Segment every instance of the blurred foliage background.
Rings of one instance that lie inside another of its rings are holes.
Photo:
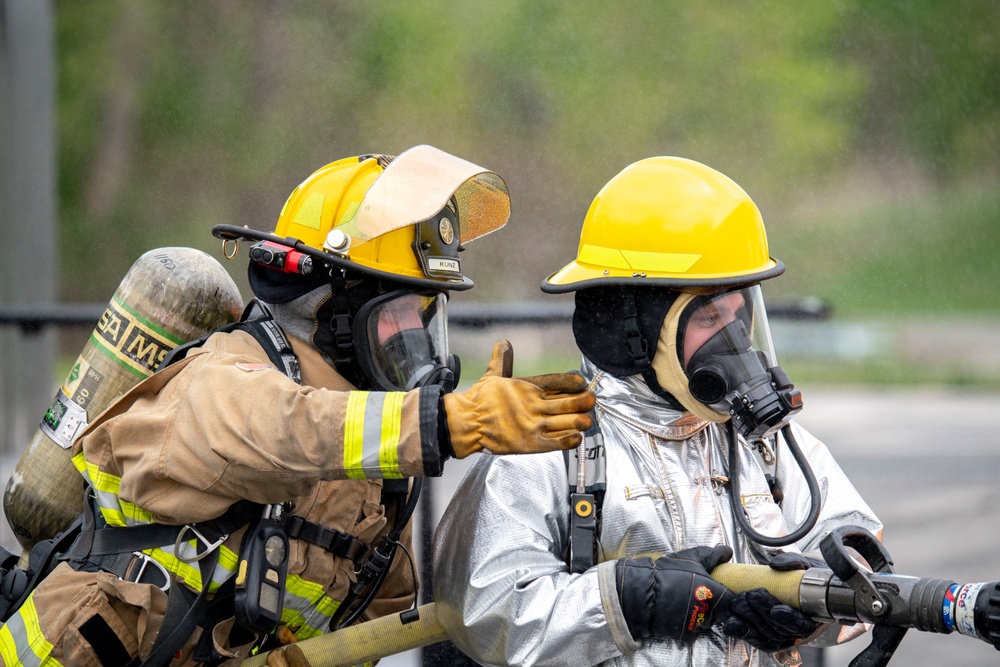
[[[218,222],[270,229],[285,198],[302,179],[327,161],[368,152],[395,153],[426,142],[500,172],[510,184],[514,212],[507,228],[470,246],[465,265],[478,287],[460,299],[498,302],[541,299],[538,282],[573,257],[583,216],[597,190],[624,166],[649,155],[679,155],[705,162],[731,176],[753,196],[765,216],[772,254],[787,263],[787,274],[765,286],[770,298],[792,300],[814,295],[829,304],[836,318],[948,318],[965,321],[1000,316],[1000,38],[1000,3],[990,0],[944,3],[931,0],[831,0],[825,3],[637,0],[606,2],[410,0],[406,2],[191,0],[141,2],[57,0],[61,300],[105,302],[135,257],[154,246],[191,245],[222,256],[208,229]],[[245,264],[226,263],[242,288]]]

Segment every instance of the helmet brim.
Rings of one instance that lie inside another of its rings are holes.
[[[725,276],[650,272],[598,268],[582,264],[574,260],[557,272],[552,274],[542,281],[540,287],[543,292],[555,294],[567,293],[586,288],[606,285],[649,286],[656,286],[682,290],[686,288],[722,288],[753,284],[781,275],[785,270],[785,265],[779,260],[770,257],[768,265],[757,270],[741,274],[730,274]]]

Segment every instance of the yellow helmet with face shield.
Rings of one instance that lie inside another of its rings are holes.
[[[472,282],[463,274],[459,257],[462,244],[496,230],[506,224],[510,214],[509,192],[504,180],[494,172],[430,146],[417,146],[394,158],[384,155],[365,155],[336,161],[315,171],[293,191],[281,209],[274,234],[279,237],[296,239],[324,254],[326,263],[365,274],[387,277],[402,283],[451,290],[472,288]]]
[[[775,361],[758,282],[782,274],[785,265],[770,257],[761,213],[746,192],[727,176],[701,163],[677,157],[653,157],[633,163],[610,180],[595,197],[584,220],[576,259],[542,281],[541,290],[551,293],[576,292],[573,328],[580,349],[600,369],[619,376],[641,374],[650,388],[677,409],[688,410],[707,421],[723,421],[735,416],[749,435],[758,436],[779,427],[789,414],[801,408],[801,400]],[[742,414],[736,402],[751,395],[761,407],[770,400],[774,368],[779,375],[778,384],[789,389],[775,399],[768,414]]]
[[[459,254],[465,243],[503,227],[510,215],[508,186],[498,174],[433,147],[422,144],[398,155],[363,155],[335,161],[314,172],[294,189],[282,208],[273,234],[223,224],[212,229],[214,234],[228,242],[246,239],[254,242],[250,250],[249,279],[254,294],[267,304],[285,329],[310,342],[333,359],[337,369],[355,385],[386,390],[403,390],[439,380],[450,365],[452,379],[457,379],[457,360],[448,354],[445,304],[448,291],[470,289],[474,284],[463,272]]]
[[[820,510],[820,488],[787,422],[802,408],[801,396],[774,358],[759,282],[782,274],[784,265],[769,256],[762,216],[750,197],[731,179],[704,164],[676,157],[654,157],[634,163],[612,178],[593,200],[582,227],[577,258],[541,282],[543,292],[575,292],[573,334],[586,359],[603,372],[623,378],[640,375],[647,388],[673,411],[688,412],[706,422],[729,422],[729,490],[731,506],[740,508],[739,440],[764,440],[780,430],[805,478],[811,498],[809,516],[787,536],[769,537],[757,532],[738,508],[733,517],[750,539],[768,546],[784,546],[803,539],[816,523]],[[638,383],[627,386],[630,392],[641,395],[645,389]],[[665,419],[687,420],[667,412]],[[703,428],[690,419],[685,424]]]

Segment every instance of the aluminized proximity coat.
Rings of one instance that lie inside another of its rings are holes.
[[[620,558],[676,551],[690,546],[727,544],[735,550],[733,562],[762,563],[775,551],[750,542],[734,522],[729,496],[722,487],[728,474],[728,437],[725,424],[712,424],[667,408],[639,376],[620,378],[604,374],[585,359],[582,371],[596,391],[598,417],[606,449],[607,483],[600,537],[600,564],[581,574],[571,574],[566,564],[570,484],[565,457],[561,452],[519,457],[480,456],[466,475],[439,524],[434,543],[435,589],[438,615],[458,647],[485,665],[589,665],[644,666],[799,665],[797,650],[770,655],[724,636],[717,626],[690,645],[670,640],[633,641],[621,612],[614,581],[614,564]],[[784,496],[781,507],[773,501],[762,465],[748,444],[740,441],[742,506],[755,530],[768,535],[786,534],[804,522],[810,503],[807,486],[786,445],[778,439],[776,477]],[[816,551],[821,538],[837,525],[854,524],[880,535],[882,526],[822,443],[796,425],[794,433],[819,482],[823,501],[819,521],[805,538],[787,550]],[[859,633],[834,624],[817,643],[844,641]]]

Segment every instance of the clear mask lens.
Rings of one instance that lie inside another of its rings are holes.
[[[447,330],[446,296],[442,293],[396,292],[370,303],[370,310],[358,314],[364,318],[364,347],[367,351],[372,378],[379,389],[404,391],[435,382],[448,367],[449,360]]]
[[[720,414],[729,414],[737,430],[746,438],[766,437],[784,426],[792,416],[802,408],[801,394],[795,389],[785,372],[777,365],[759,285],[721,293],[706,300],[696,301],[683,329],[682,352],[690,395]]]
[[[695,308],[687,318],[681,342],[684,368],[689,380],[689,387],[695,398],[721,412],[728,412],[732,393],[745,383],[767,375],[767,370],[776,364],[774,352],[760,289],[756,286],[725,292],[704,301],[696,302]]]

